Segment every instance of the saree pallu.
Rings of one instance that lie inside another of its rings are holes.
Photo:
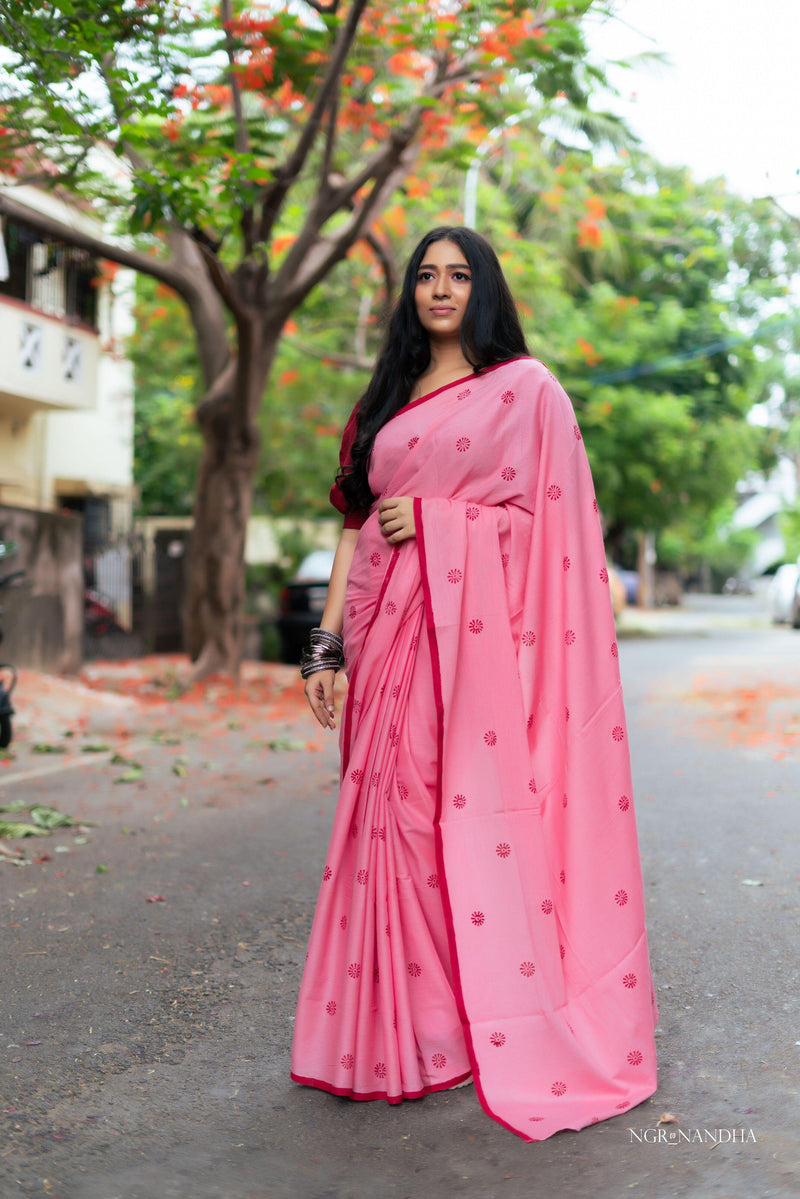
[[[471,1074],[487,1114],[529,1141],[619,1114],[650,1096],[657,1086],[654,1029],[657,1013],[650,972],[627,740],[603,541],[588,463],[570,402],[546,367],[532,359],[517,359],[450,385],[402,409],[376,437],[369,476],[374,495],[413,495],[417,536],[392,549],[382,537],[374,510],[360,531],[347,588],[344,634],[349,686],[341,730],[341,789],[299,998],[291,1077],[346,1097],[396,1102],[454,1085]]]

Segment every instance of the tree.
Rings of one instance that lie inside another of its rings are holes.
[[[656,533],[660,563],[695,574],[698,560],[731,558],[730,536],[724,546],[714,532],[728,525],[735,484],[748,470],[768,466],[776,448],[776,431],[748,423],[750,406],[785,382],[782,412],[793,395],[783,348],[795,325],[784,314],[761,320],[762,311],[781,303],[798,256],[779,214],[761,203],[746,203],[717,184],[697,184],[686,174],[627,152],[610,163],[540,131],[545,124],[537,112],[526,126],[518,122],[485,154],[478,194],[479,222],[499,251],[519,304],[532,349],[562,376],[578,407],[613,555],[627,564],[634,563],[641,532]],[[363,384],[379,330],[383,272],[362,245],[308,297],[287,326],[260,415],[270,443],[263,455],[255,502],[285,514],[327,511],[325,480],[334,475],[339,428]],[[462,202],[465,177],[455,164],[433,166],[402,202],[386,209],[377,227],[385,249],[400,254],[428,227]],[[166,339],[154,357],[156,363],[170,358]]]
[[[51,233],[171,286],[187,304],[197,341],[205,391],[196,413],[204,442],[196,486],[184,637],[197,675],[238,668],[241,651],[244,537],[259,453],[258,413],[284,326],[306,297],[362,239],[382,263],[389,295],[395,278],[373,224],[400,185],[411,186],[412,170],[429,153],[467,163],[488,130],[526,106],[534,87],[545,97],[564,89],[583,106],[600,74],[588,65],[579,21],[596,0],[553,0],[530,7],[514,2],[413,0],[307,0],[290,5],[222,0],[218,8],[172,0],[122,0],[96,7],[74,0],[25,6],[0,0],[0,29],[10,60],[0,93],[5,167],[24,178],[34,142],[39,182],[65,185],[119,214],[120,233],[137,235],[138,245],[81,234],[50,221]],[[1,208],[14,215],[14,200],[4,196]],[[120,164],[116,179],[108,167],[109,154]]]
[[[665,167],[640,153],[626,151],[600,166],[590,153],[552,143],[547,153],[531,139],[527,159],[517,157],[514,172],[496,170],[497,183],[504,176],[520,234],[539,258],[546,246],[550,256],[538,262],[539,276],[556,271],[562,283],[537,295],[536,347],[557,369],[574,400],[584,432],[612,550],[634,543],[640,532],[656,534],[672,526],[697,532],[733,496],[735,484],[749,470],[767,465],[775,437],[747,420],[751,409],[777,390],[783,398],[788,432],[797,382],[787,364],[788,337],[797,335],[797,320],[788,315],[792,280],[800,266],[800,253],[788,218],[766,200],[747,201],[729,192],[721,180],[699,183],[684,169]]]

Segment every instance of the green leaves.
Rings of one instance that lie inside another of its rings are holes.
[[[48,830],[39,826],[22,822],[17,822],[0,820],[0,838],[6,838],[10,839],[21,838],[25,838],[31,836],[42,836],[47,835]]]
[[[0,812],[13,810],[21,812],[27,809],[31,822],[21,821],[0,820],[0,838],[24,838],[32,836],[43,836],[56,829],[76,826],[78,822],[72,817],[48,805],[36,804],[29,807],[24,803],[16,803],[0,808]]]
[[[38,827],[48,831],[59,828],[72,827],[78,824],[76,820],[52,807],[40,804],[32,806],[29,810],[30,816],[34,824]]]

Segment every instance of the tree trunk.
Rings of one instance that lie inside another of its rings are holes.
[[[641,607],[651,609],[655,607],[655,569],[656,555],[654,534],[650,532],[638,532],[638,560],[637,565],[639,578],[638,593],[638,601]]]
[[[219,673],[237,677],[241,663],[245,602],[245,540],[258,461],[260,439],[256,416],[277,345],[278,335],[268,337],[262,333],[239,342],[239,356],[219,376],[199,406],[197,417],[205,441],[197,478],[193,528],[188,558],[183,616],[184,644],[193,662],[192,680]]]

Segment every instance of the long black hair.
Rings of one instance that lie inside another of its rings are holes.
[[[461,351],[476,373],[485,368],[529,353],[514,302],[495,251],[483,237],[469,228],[441,226],[430,231],[421,241],[413,253],[406,269],[401,294],[392,314],[370,383],[359,404],[356,435],[351,452],[351,467],[340,472],[337,481],[351,512],[369,509],[374,499],[368,483],[369,460],[376,434],[409,400],[414,383],[430,364],[431,356],[429,338],[417,315],[415,298],[418,270],[431,243],[445,240],[453,242],[462,252],[470,268],[472,285],[460,330]]]

